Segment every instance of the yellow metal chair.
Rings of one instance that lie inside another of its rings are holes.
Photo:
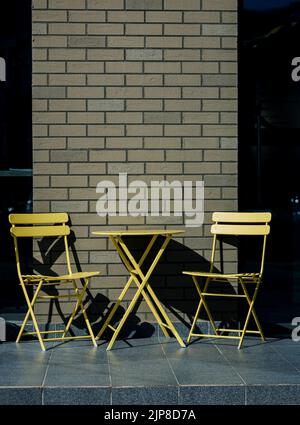
[[[81,272],[73,273],[71,267],[68,242],[68,236],[70,233],[70,227],[66,224],[68,221],[68,214],[64,213],[43,213],[37,214],[33,213],[31,214],[9,214],[9,221],[12,225],[10,231],[13,238],[16,258],[17,271],[21,286],[27,303],[28,309],[17,338],[16,342],[18,343],[23,335],[37,335],[42,350],[45,351],[44,341],[55,341],[87,338],[91,339],[94,346],[97,347],[94,335],[83,304],[83,300],[91,277],[99,275],[99,272]],[[21,267],[20,252],[18,242],[18,238],[42,238],[44,237],[52,237],[63,238],[67,267],[67,274],[62,276],[30,275],[26,275],[22,274]],[[37,299],[52,299],[71,297],[76,298],[76,304],[64,330],[56,330],[40,331],[34,311],[34,305]],[[88,335],[78,336],[66,336],[79,309],[81,310],[88,330]],[[40,291],[47,288],[54,288],[60,285],[65,285],[71,282],[75,292],[65,295],[50,295],[46,293],[42,295]],[[23,332],[30,316],[32,320],[35,332]],[[62,337],[43,338],[42,335],[62,333]],[[31,300],[28,291],[29,286],[33,288],[33,295]],[[80,288],[75,282],[81,279],[84,283]]]
[[[242,213],[214,212],[212,218],[214,223],[211,227],[211,232],[213,236],[212,252],[211,256],[209,272],[185,271],[182,274],[191,275],[199,295],[200,299],[189,334],[187,342],[189,343],[192,336],[238,339],[239,343],[238,348],[242,347],[244,339],[246,333],[253,334],[260,334],[263,341],[265,338],[255,310],[254,305],[262,278],[264,266],[266,243],[267,236],[270,231],[269,223],[271,219],[271,213],[266,212],[258,213]],[[262,245],[260,267],[257,272],[228,274],[220,273],[214,273],[214,268],[217,240],[223,236],[260,236],[262,239]],[[216,325],[206,301],[206,297],[228,297],[245,298],[249,307],[244,324],[242,329],[238,329],[218,328]],[[238,282],[243,292],[242,294],[233,293],[235,294],[208,292],[208,287],[211,282],[223,282],[230,280]],[[214,332],[214,334],[209,334],[195,333],[194,330],[202,307],[204,307]],[[258,330],[248,330],[247,328],[252,314]],[[205,282],[202,290],[198,280],[200,278],[204,278]],[[220,334],[225,332],[238,333],[236,336]],[[248,290],[251,285],[254,294],[250,295]]]

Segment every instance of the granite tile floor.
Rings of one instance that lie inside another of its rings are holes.
[[[0,343],[0,405],[57,405],[62,404],[95,405],[261,405],[277,404],[300,405],[300,342],[293,342],[288,336],[284,338],[268,338],[265,343],[255,337],[247,338],[243,349],[238,351],[236,341],[209,339],[196,340],[186,348],[180,348],[174,338],[168,339],[157,333],[147,338],[132,338],[117,341],[112,351],[106,352],[107,342],[100,340],[98,348],[94,348],[89,341],[71,341],[64,343],[47,343],[47,352],[42,352],[36,340],[24,341],[19,344],[12,342]]]

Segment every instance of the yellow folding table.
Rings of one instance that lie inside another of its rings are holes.
[[[129,278],[117,300],[107,317],[96,338],[99,339],[107,327],[113,331],[113,335],[106,350],[111,349],[126,320],[140,297],[141,295],[146,302],[158,323],[164,335],[168,337],[173,334],[181,347],[185,347],[184,343],[160,302],[149,282],[150,278],[173,235],[180,234],[184,232],[183,230],[124,230],[120,231],[100,231],[93,232],[94,235],[108,237],[113,244],[126,268],[130,274]],[[138,287],[130,303],[116,329],[110,323],[127,292],[133,283]],[[147,246],[141,257],[137,260],[132,253],[128,245],[126,237],[146,237],[150,237],[150,241]],[[152,248],[157,250],[156,254],[148,270],[143,272],[141,268],[149,254]],[[158,247],[154,245],[160,235],[164,237],[162,244]]]

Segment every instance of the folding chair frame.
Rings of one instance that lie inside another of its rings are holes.
[[[13,236],[17,268],[20,284],[24,294],[28,309],[15,342],[19,343],[22,336],[37,335],[42,350],[46,351],[44,342],[57,341],[62,341],[88,338],[92,340],[93,346],[98,347],[83,303],[83,300],[91,277],[99,275],[99,272],[86,272],[72,273],[69,251],[68,240],[67,238],[70,233],[70,228],[66,225],[69,216],[65,213],[44,213],[42,214],[11,214],[8,219],[12,225],[11,230],[11,235]],[[21,267],[18,240],[19,237],[47,237],[45,236],[58,237],[63,237],[65,250],[68,274],[63,276],[23,275],[21,271]],[[55,330],[41,331],[38,324],[34,311],[34,306],[37,299],[55,299],[67,298],[72,297],[76,299],[76,304],[64,330]],[[88,335],[74,336],[67,336],[71,325],[79,309],[81,310],[88,330]],[[72,282],[74,293],[66,295],[40,295],[40,291],[45,287],[58,286],[68,282]],[[31,317],[35,331],[31,332],[25,332],[25,327],[30,317]],[[44,338],[41,336],[49,334],[63,334],[59,337]],[[31,300],[27,289],[29,285],[33,287],[33,295]],[[84,280],[83,287],[80,289],[76,283],[77,280]]]
[[[187,341],[189,344],[193,336],[234,339],[238,339],[239,343],[238,348],[241,348],[246,334],[259,334],[264,342],[266,340],[260,323],[254,308],[254,305],[261,282],[263,273],[266,247],[266,239],[270,229],[268,224],[271,219],[271,213],[214,213],[213,218],[214,224],[210,230],[214,235],[209,272],[183,272],[184,274],[191,275],[200,299],[192,324]],[[216,246],[218,237],[223,235],[241,235],[246,236],[259,235],[263,236],[262,253],[259,273],[241,273],[233,274],[213,273],[216,250]],[[248,310],[244,324],[242,329],[221,328],[216,325],[206,301],[206,297],[245,298],[248,305]],[[243,290],[243,294],[226,294],[222,293],[208,292],[209,284],[214,281],[224,282],[230,279],[236,280]],[[204,308],[214,332],[214,334],[195,333],[194,331],[202,308]],[[251,315],[254,320],[258,330],[247,330]],[[252,297],[250,295],[246,287],[248,284],[255,285]],[[198,278],[206,278],[204,286],[202,291]],[[222,332],[231,332],[238,333],[239,336],[219,334]],[[256,224],[262,222],[265,224]]]

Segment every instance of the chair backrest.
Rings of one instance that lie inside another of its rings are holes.
[[[68,245],[67,237],[70,233],[70,228],[66,223],[68,222],[69,218],[67,213],[28,213],[24,214],[9,214],[9,221],[12,225],[10,231],[12,237],[13,235],[18,273],[21,275],[19,252],[17,238],[23,238],[48,237],[64,237],[64,243],[68,270],[71,274],[71,269]]]
[[[260,270],[261,276],[263,272],[267,236],[270,232],[270,228],[269,223],[272,217],[270,212],[216,212],[211,216],[214,223],[211,227],[211,232],[214,236],[212,256],[211,264],[213,264],[215,254],[216,242],[218,236],[263,236]]]

